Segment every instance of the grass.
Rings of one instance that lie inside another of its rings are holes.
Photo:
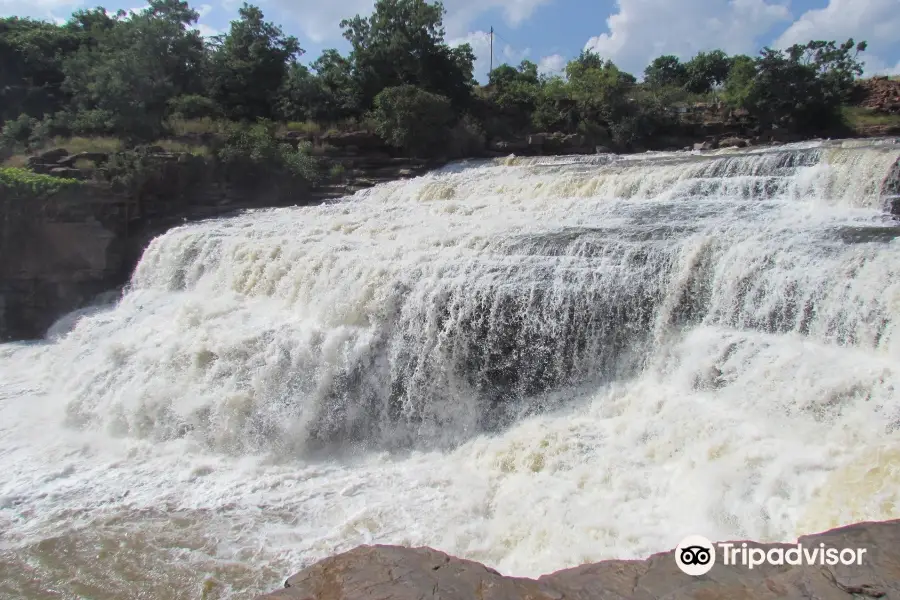
[[[226,132],[228,125],[227,121],[205,117],[198,119],[171,119],[167,124],[175,136],[182,136],[204,134],[213,134],[218,135]]]
[[[19,154],[10,157],[3,161],[0,167],[9,168],[23,168],[27,166],[28,160],[28,156],[23,154]]]
[[[121,139],[110,137],[75,137],[67,138],[57,137],[47,144],[46,148],[64,148],[71,154],[77,154],[83,152],[91,152],[114,153],[122,150],[125,147]]]
[[[118,138],[108,137],[88,137],[78,136],[76,137],[57,137],[50,140],[39,150],[34,150],[28,153],[22,153],[11,156],[2,162],[2,167],[11,168],[22,168],[26,166],[29,157],[53,148],[63,148],[71,154],[77,154],[83,152],[114,153],[124,149],[124,142]],[[92,167],[93,163],[88,164]]]
[[[848,106],[843,108],[843,115],[847,124],[853,128],[875,126],[900,126],[900,115],[893,115],[875,112],[874,110],[863,107],[850,107]]]
[[[320,135],[323,131],[323,126],[322,125],[312,121],[307,121],[303,122],[289,122],[278,128],[280,134],[287,132],[299,132],[308,135]]]
[[[184,142],[176,140],[166,139],[160,139],[151,144],[163,148],[166,152],[177,153],[188,153],[197,156],[205,157],[210,155],[211,151],[209,147],[201,144],[196,144]]]
[[[89,160],[85,159],[77,159],[74,164],[74,168],[81,169],[94,169],[95,165],[94,161]]]

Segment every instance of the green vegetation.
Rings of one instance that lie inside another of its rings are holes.
[[[853,128],[857,128],[869,126],[893,126],[900,127],[900,115],[878,113],[869,108],[861,107],[848,107],[843,107],[843,117],[845,122]]]
[[[474,55],[469,45],[449,46],[445,39],[442,3],[422,0],[377,0],[372,15],[348,18],[340,23],[351,50],[346,56],[331,48],[305,65],[299,41],[268,21],[259,7],[244,4],[226,34],[205,41],[196,29],[198,14],[185,0],[150,0],[148,8],[131,15],[99,9],[77,11],[62,25],[11,17],[0,21],[0,159],[22,164],[20,156],[60,144],[72,152],[77,139],[103,140],[111,151],[149,143],[214,159],[227,166],[260,173],[276,168],[311,181],[320,175],[314,156],[324,149],[280,144],[278,136],[292,132],[304,137],[353,128],[376,132],[400,153],[451,157],[479,151],[488,141],[536,132],[580,134],[590,142],[638,149],[657,136],[675,135],[701,111],[708,118],[723,118],[728,111],[742,110],[751,129],[777,128],[796,133],[819,133],[848,120],[859,122],[869,117],[841,110],[862,67],[858,59],[866,43],[813,41],[784,50],[763,49],[758,56],[729,56],[718,50],[702,52],[685,63],[675,56],[661,56],[648,65],[642,82],[596,54],[585,52],[567,64],[564,77],[545,77],[531,61],[496,67],[483,87],[473,80]]]
[[[78,180],[68,179],[38,174],[24,168],[6,167],[0,169],[0,190],[12,197],[44,197],[81,184]]]

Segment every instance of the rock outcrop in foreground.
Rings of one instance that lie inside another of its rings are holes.
[[[324,560],[289,578],[284,589],[256,598],[262,600],[417,600],[425,598],[445,600],[550,600],[692,599],[703,600],[790,599],[839,600],[875,598],[900,600],[900,520],[876,523],[862,523],[800,538],[799,543],[805,548],[866,549],[861,565],[770,566],[764,565],[753,568],[722,565],[721,553],[714,567],[705,575],[694,577],[682,573],[676,565],[673,551],[657,554],[643,561],[611,560],[564,570],[534,580],[504,576],[476,562],[455,558],[429,548],[406,548],[390,546],[364,546]],[[794,544],[760,544],[748,541],[748,547],[761,549],[792,548]]]

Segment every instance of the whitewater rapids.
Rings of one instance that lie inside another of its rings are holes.
[[[54,329],[44,343],[0,345],[0,598],[243,598],[278,587],[286,576],[323,557],[365,543],[424,545],[483,562],[506,574],[530,576],[605,558],[639,558],[674,547],[685,535],[781,542],[846,523],[900,517],[900,227],[885,213],[887,178],[896,176],[900,146],[887,142],[813,142],[747,151],[499,160],[457,164],[416,179],[379,186],[326,206],[261,211],[179,227],[151,242],[119,302]]]

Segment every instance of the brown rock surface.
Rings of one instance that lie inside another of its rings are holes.
[[[284,589],[256,598],[261,600],[418,600],[425,598],[448,600],[664,600],[694,599],[700,600],[786,599],[844,600],[874,598],[900,600],[900,520],[875,523],[862,523],[800,538],[799,543],[806,548],[866,549],[861,565],[758,566],[751,570],[745,566],[724,565],[720,548],[715,566],[705,575],[694,577],[682,573],[677,567],[673,551],[656,554],[643,561],[610,560],[564,570],[536,579],[506,577],[476,562],[455,558],[429,548],[406,548],[391,546],[363,546],[319,562],[288,579]],[[748,547],[765,549],[790,548],[794,545],[748,543]]]
[[[871,79],[862,80],[857,83],[856,95],[859,105],[883,113],[900,115],[900,80],[883,77],[875,77]]]

